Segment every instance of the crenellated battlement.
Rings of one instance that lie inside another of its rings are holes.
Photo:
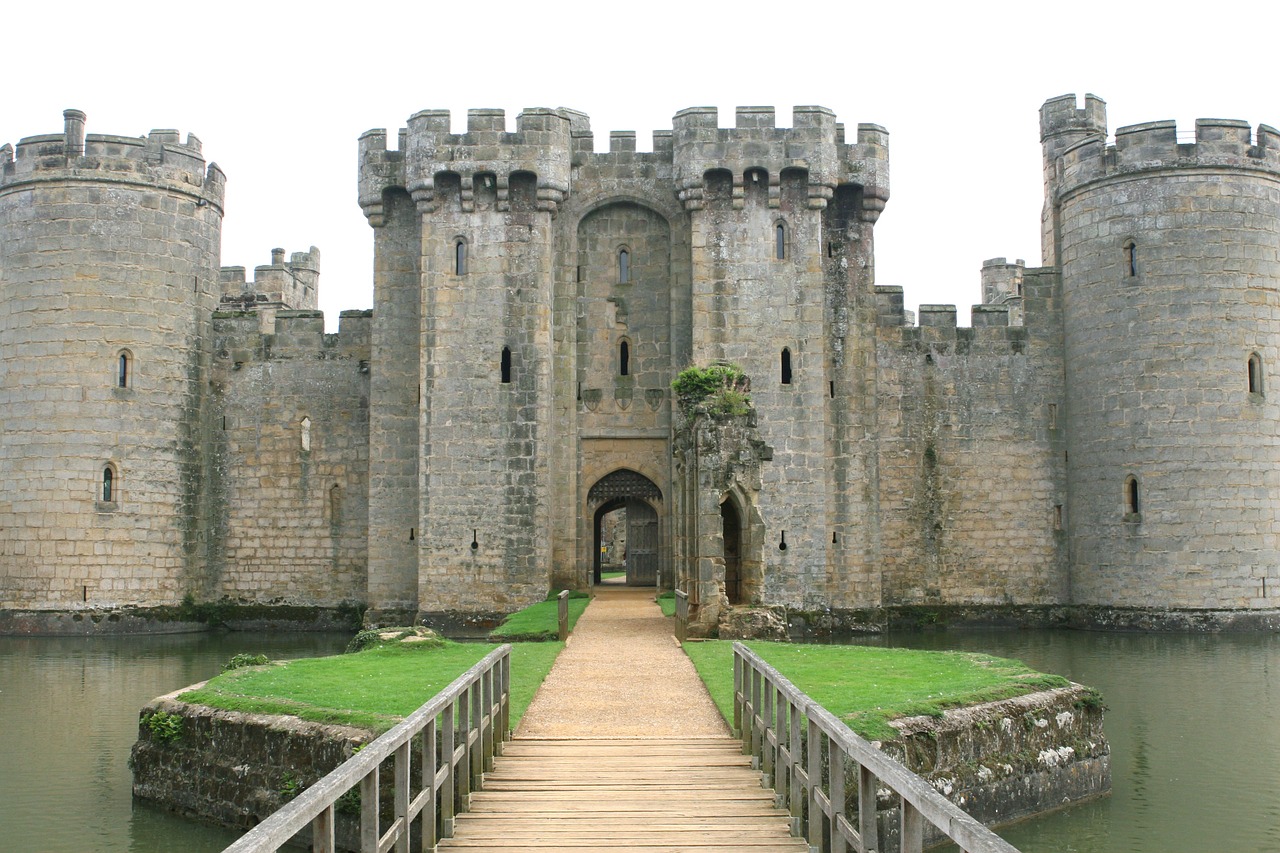
[[[497,210],[510,210],[513,192],[521,194],[523,181],[533,176],[535,198],[531,200],[538,210],[553,212],[569,189],[572,116],[565,110],[529,107],[517,117],[516,132],[507,132],[503,109],[469,109],[467,133],[452,134],[449,110],[424,110],[414,114],[399,135],[399,151],[388,151],[386,129],[371,130],[360,137],[360,204],[375,227],[381,223],[383,192],[396,187],[409,191],[421,212],[430,212],[438,208],[442,194],[457,191],[462,211],[475,210],[477,187],[494,191]]]
[[[1076,94],[1068,94],[1047,100],[1041,107],[1040,116],[1041,141],[1044,142],[1053,137],[1065,134],[1106,134],[1107,118],[1105,101],[1092,94],[1085,94],[1084,108],[1078,108]]]
[[[795,106],[791,127],[777,127],[774,107],[749,106],[737,108],[735,128],[719,128],[716,108],[698,107],[680,111],[673,119],[673,129],[654,132],[652,152],[638,152],[635,131],[611,131],[608,151],[596,152],[588,116],[572,109],[526,109],[519,115],[515,132],[507,132],[504,110],[470,109],[466,133],[452,134],[449,110],[425,110],[414,114],[400,132],[398,150],[389,149],[386,129],[371,130],[360,136],[360,203],[375,228],[383,223],[383,193],[396,187],[409,191],[421,212],[435,211],[445,195],[456,194],[462,212],[476,210],[477,199],[492,191],[498,210],[510,209],[520,176],[536,179],[536,208],[553,212],[570,191],[571,167],[626,162],[673,167],[681,199],[690,211],[703,206],[706,173],[724,169],[733,175],[734,205],[742,205],[746,181],[767,176],[770,206],[778,206],[782,172],[804,171],[809,188],[808,205],[815,210],[825,207],[839,185],[855,184],[862,188],[863,221],[875,222],[889,195],[888,133],[881,125],[859,124],[855,142],[845,142],[845,129],[830,109],[817,106]]]
[[[296,359],[326,361],[356,361],[358,370],[367,373],[370,350],[372,310],[341,311],[338,333],[325,333],[323,312],[311,310],[281,310],[274,312],[270,326],[262,329],[261,317],[256,311],[225,307],[213,314],[215,360],[221,368],[236,371],[249,364]]]
[[[15,148],[8,144],[0,146],[0,192],[31,183],[73,178],[79,181],[99,180],[110,183],[143,183],[190,195],[200,204],[210,204],[222,211],[225,193],[225,175],[215,163],[205,164],[200,140],[191,133],[183,143],[177,130],[154,129],[145,137],[85,134],[85,114],[77,109],[64,111],[64,133],[23,137]]]
[[[320,273],[320,250],[313,246],[307,252],[295,252],[285,261],[285,250],[281,248],[271,249],[271,264],[255,267],[253,280],[247,280],[244,266],[225,266],[220,269],[219,280],[222,306],[240,306],[242,310],[284,309],[313,310],[318,307],[318,281]]]
[[[791,128],[778,128],[773,107],[744,106],[735,111],[735,127],[719,128],[717,110],[712,107],[696,107],[680,111],[673,119],[673,153],[680,198],[690,210],[700,209],[705,203],[706,173],[725,169],[732,174],[734,206],[742,206],[746,181],[763,171],[769,183],[769,205],[778,205],[778,187],[783,171],[800,170],[807,174],[810,209],[824,208],[838,185],[855,183],[863,188],[863,220],[874,222],[889,196],[888,132],[877,124],[858,124],[856,143],[845,142],[845,130],[830,109],[818,106],[794,106]]]
[[[957,306],[946,304],[923,304],[919,305],[918,324],[911,324],[903,307],[902,288],[877,286],[875,290],[878,336],[882,343],[908,354],[920,355],[936,350],[959,355],[1024,353],[1030,336],[1027,329],[1010,321],[1010,306],[985,304],[972,306],[971,325],[967,327],[957,326]]]
[[[1109,176],[1161,170],[1219,168],[1269,172],[1280,177],[1280,131],[1261,123],[1255,132],[1247,121],[1208,118],[1196,120],[1194,138],[1188,139],[1180,133],[1175,122],[1171,120],[1149,122],[1118,128],[1114,143],[1108,144],[1102,134],[1093,135],[1066,148],[1061,154],[1057,169],[1058,192],[1062,193],[1084,184]]]

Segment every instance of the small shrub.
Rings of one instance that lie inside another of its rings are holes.
[[[749,393],[750,381],[738,366],[724,362],[718,362],[704,368],[691,366],[682,371],[673,382],[672,387],[681,411],[687,418],[700,409],[713,417],[743,416],[749,413],[751,405]]]
[[[371,647],[375,646],[381,642],[381,636],[382,631],[379,629],[367,629],[359,632],[353,637],[346,648],[345,652],[349,654],[359,652]]]
[[[183,720],[181,716],[163,711],[157,711],[144,718],[143,722],[149,731],[153,740],[162,744],[170,744],[179,740],[182,735]]]
[[[226,672],[240,668],[250,666],[266,665],[271,661],[265,654],[258,654],[238,653],[229,659],[227,663],[223,664],[221,672]]]

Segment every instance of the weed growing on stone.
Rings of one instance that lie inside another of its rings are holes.
[[[705,367],[691,366],[682,371],[673,382],[672,386],[680,410],[688,418],[700,409],[713,417],[740,417],[749,413],[751,405],[749,393],[750,381],[738,366],[725,362],[717,362]]]
[[[157,711],[144,717],[143,722],[150,733],[153,741],[163,744],[176,743],[182,736],[183,719],[180,715],[162,711]]]

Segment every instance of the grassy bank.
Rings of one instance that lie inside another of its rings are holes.
[[[496,642],[539,641],[554,640],[558,638],[558,602],[554,597],[557,593],[552,593],[548,600],[533,605],[507,617],[500,626],[490,632],[489,639]],[[571,592],[568,604],[569,628],[571,632],[589,602],[589,596],[582,592]]]
[[[887,739],[895,735],[887,720],[910,715],[940,715],[944,709],[1009,698],[1070,683],[1063,677],[1035,672],[1017,661],[973,653],[922,651],[892,648],[790,644],[755,641],[746,644],[804,692],[867,739]],[[729,640],[688,643],[684,646],[722,714],[732,722],[732,644]]]
[[[354,653],[239,669],[219,675],[202,688],[182,694],[181,700],[228,710],[275,714],[291,714],[310,721],[361,726],[383,732],[427,701],[499,645],[442,641],[391,645]],[[513,644],[511,656],[511,721],[514,729],[564,644],[557,642]]]

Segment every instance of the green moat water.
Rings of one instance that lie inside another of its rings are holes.
[[[1280,635],[1116,635],[1070,632],[953,632],[891,636],[885,643],[920,648],[961,648],[1017,658],[1039,670],[1062,674],[1103,691],[1109,708],[1105,725],[1112,747],[1113,793],[1110,797],[1007,828],[1000,833],[1025,853],[1150,853],[1172,851],[1280,851]],[[151,698],[216,674],[222,663],[238,651],[260,652],[279,658],[334,653],[346,645],[346,635],[226,634],[112,639],[0,638],[0,727],[8,746],[0,752],[0,849],[14,853],[62,853],[66,851],[129,851],[137,853],[220,851],[236,834],[195,824],[131,802],[128,762],[139,708]]]
[[[230,657],[239,652],[264,653],[273,658],[295,658],[341,652],[349,639],[347,634],[220,633],[126,638],[0,638],[0,730],[7,746],[0,751],[0,849],[12,853],[63,853],[93,851],[125,851],[140,853],[221,851],[239,834],[186,821],[145,805],[132,805],[129,752],[137,736],[138,711],[150,699],[215,675]]]

